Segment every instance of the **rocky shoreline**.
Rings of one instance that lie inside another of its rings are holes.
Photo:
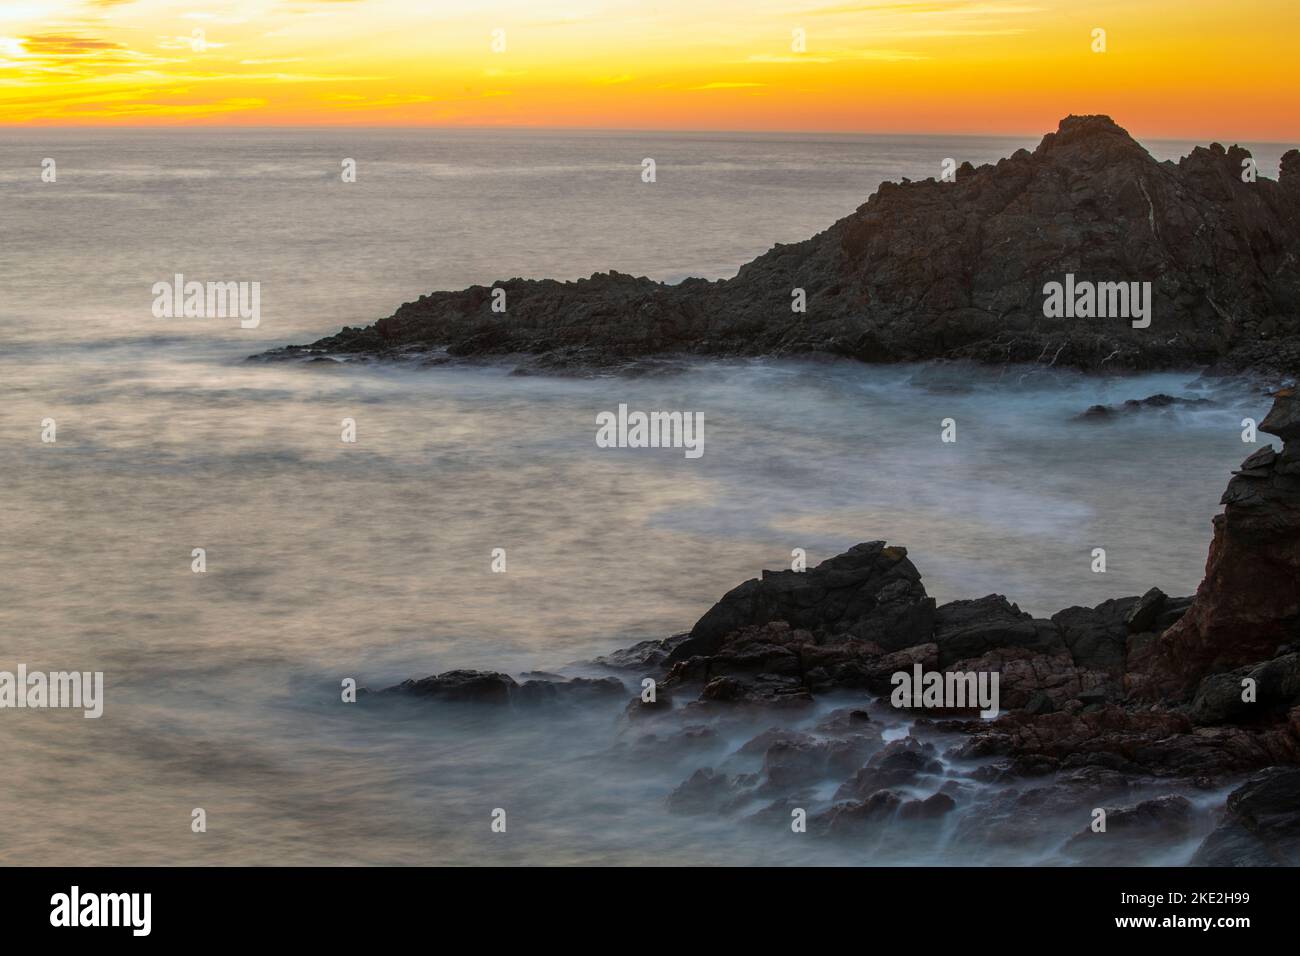
[[[621,740],[637,753],[713,755],[667,797],[673,813],[730,815],[757,825],[789,826],[792,814],[807,813],[807,833],[852,841],[917,839],[955,815],[945,838],[965,851],[1035,839],[1059,844],[1059,863],[1141,864],[1195,836],[1204,839],[1191,862],[1212,865],[1300,865],[1300,395],[1289,389],[1279,392],[1260,429],[1283,440],[1252,454],[1230,480],[1215,526],[1205,578],[1194,597],[1170,597],[1157,590],[1035,619],[999,594],[936,605],[904,548],[869,541],[807,570],[770,571],[731,590],[686,633],[639,644],[576,666],[574,676],[454,671],[364,694],[368,706],[396,700],[436,701],[535,713],[545,707],[609,708]],[[937,709],[890,702],[892,675],[919,667],[928,672],[999,674],[1002,710],[994,720],[977,717],[974,707]],[[1097,809],[1106,810],[1110,840],[1088,828]],[[1206,810],[1203,797],[1230,788],[1225,805]],[[762,727],[737,749],[718,744]]]
[[[1278,379],[1300,373],[1300,149],[1284,154],[1278,181],[1242,175],[1250,154],[1242,147],[1200,146],[1177,163],[1158,161],[1107,116],[1069,116],[1031,152],[1023,149],[993,165],[958,167],[955,181],[886,182],[858,210],[807,241],[775,247],[724,280],[687,279],[676,286],[613,272],[571,282],[519,278],[422,296],[368,327],[345,329],[312,344],[288,346],[253,358],[264,360],[387,360],[434,366],[463,361],[510,360],[519,371],[564,374],[653,371],[673,357],[834,356],[869,362],[965,360],[994,365],[1027,363],[1097,372],[1206,368],[1213,374],[1252,372]],[[1150,327],[1134,328],[1128,317],[1047,317],[1043,286],[1068,276],[1092,282],[1151,283]],[[795,290],[803,290],[807,312],[792,311]]]

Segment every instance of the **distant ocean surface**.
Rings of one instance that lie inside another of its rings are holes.
[[[943,158],[989,163],[1035,141],[969,138],[493,131],[3,131],[0,149],[0,670],[104,670],[104,718],[67,711],[0,711],[0,861],[7,864],[292,863],[822,862],[821,851],[778,849],[731,826],[669,817],[662,800],[691,768],[610,760],[614,713],[534,722],[434,714],[399,720],[337,703],[342,677],[374,688],[452,668],[545,669],[686,629],[728,589],[806,548],[811,564],[873,538],[905,546],[938,601],[1002,592],[1035,615],[1157,587],[1189,595],[1200,580],[1217,501],[1230,472],[1252,449],[1239,439],[1241,417],[1263,417],[1268,401],[1247,392],[1216,392],[1217,405],[1093,427],[1068,421],[1090,405],[1156,394],[1204,394],[1182,373],[1109,379],[937,376],[924,369],[793,362],[698,363],[679,376],[635,380],[511,377],[506,368],[414,370],[245,364],[246,355],[375,321],[420,294],[513,276],[575,278],[610,269],[666,280],[725,277],[775,243],[806,239],[863,203],[883,179],[936,177]],[[618,405],[703,411],[706,454],[596,448],[595,413]],[[248,331],[229,319],[155,319],[151,286],[180,272],[190,279],[261,282],[261,325]],[[487,832],[489,811],[516,808],[509,841]],[[1248,144],[1271,177],[1284,147]],[[1153,143],[1157,158],[1177,158],[1193,144]],[[937,440],[944,417],[959,421],[956,445]],[[341,418],[357,420],[358,444],[339,442]],[[1090,572],[1091,548],[1107,548],[1108,573]],[[208,811],[208,833],[190,833],[193,807]],[[191,549],[206,548],[208,572],[191,573]],[[508,573],[488,570],[496,547],[507,549]],[[642,158],[656,159],[657,183],[641,182]],[[57,421],[57,443],[40,442],[43,419]],[[57,183],[40,182],[45,157],[57,161]],[[342,160],[357,161],[357,183],[340,181]]]

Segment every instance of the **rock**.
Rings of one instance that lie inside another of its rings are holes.
[[[418,680],[407,680],[398,685],[386,689],[380,693],[394,693],[451,702],[503,705],[509,703],[511,691],[518,686],[512,678],[505,674],[470,670],[456,670]]]
[[[584,705],[620,699],[628,692],[622,681],[615,678],[530,679],[521,684],[503,673],[471,670],[455,670],[417,680],[413,679],[383,690],[380,694],[398,694],[447,702],[499,705],[513,704],[523,707],[563,704]]]
[[[1046,653],[1063,652],[1066,648],[1056,627],[1051,621],[1036,620],[1000,595],[990,595],[976,600],[959,600],[938,607],[935,614],[934,642],[939,645],[939,666],[946,671],[958,661],[979,656],[988,651],[1007,648],[1024,648]]]
[[[727,637],[745,627],[780,622],[810,632],[818,643],[855,640],[872,641],[889,650],[921,643],[929,637],[933,622],[934,602],[926,594],[919,575],[903,548],[888,547],[883,540],[859,545],[804,572],[786,571],[764,571],[761,579],[752,579],[729,592],[694,625],[688,638],[676,646],[668,657],[671,663],[718,652]]]
[[[760,674],[752,679],[742,679],[726,676],[712,678],[705,685],[698,701],[688,706],[696,709],[703,706],[744,707],[764,708],[769,707],[802,708],[813,705],[813,698],[797,677],[768,674]]]
[[[766,777],[765,793],[805,785],[821,777],[825,772],[827,761],[826,748],[815,741],[783,741],[771,744],[764,757],[763,771]]]
[[[1196,812],[1191,802],[1181,795],[1167,795],[1126,807],[1106,808],[1106,831],[1094,833],[1090,826],[1085,826],[1068,841],[1063,849],[1065,855],[1088,865],[1149,865],[1153,854],[1178,847],[1194,834],[1197,826]]]
[[[881,789],[910,785],[920,777],[943,775],[944,769],[933,743],[922,743],[911,736],[890,743],[873,755],[870,760],[837,790],[834,800],[861,800]]]
[[[1205,398],[1187,398],[1170,396],[1165,394],[1156,394],[1140,400],[1129,399],[1118,406],[1094,405],[1076,417],[1080,420],[1096,422],[1112,420],[1118,416],[1129,415],[1149,409],[1159,409],[1214,406],[1215,402]]]
[[[512,699],[519,705],[538,705],[564,703],[578,705],[620,699],[626,695],[627,689],[621,680],[612,677],[595,679],[591,678],[577,677],[566,680],[528,680],[511,690]]]
[[[1285,444],[1300,439],[1300,398],[1294,389],[1284,389],[1276,395],[1274,405],[1259,426],[1259,430],[1280,437]]]
[[[716,812],[733,801],[747,782],[743,776],[729,776],[706,766],[697,770],[671,793],[667,799],[668,810],[673,813],[688,815]]]
[[[864,800],[838,803],[814,819],[810,828],[836,838],[854,838],[864,836],[893,817],[904,802],[904,796],[889,790],[879,790]]]
[[[922,800],[910,800],[900,806],[898,810],[898,819],[911,820],[934,820],[942,817],[956,808],[956,801],[946,793],[938,792]]]
[[[643,641],[629,648],[618,650],[596,658],[591,663],[614,669],[635,671],[647,674],[659,671],[666,662],[671,651],[689,635],[683,633],[665,639]]]
[[[1210,675],[1202,680],[1192,701],[1190,712],[1193,721],[1200,726],[1227,723],[1255,723],[1280,721],[1294,707],[1300,705],[1300,653],[1279,655],[1274,659],[1221,674]],[[1255,699],[1252,703],[1243,700],[1245,678],[1255,681]]]
[[[1129,774],[1219,778],[1276,764],[1300,763],[1300,737],[1285,724],[1256,729],[1237,727],[1195,728],[1185,714],[1160,710],[1130,711],[1115,705],[1105,705],[1085,713],[1074,714],[1062,712],[1040,715],[1013,712],[990,722],[969,722],[964,725],[970,736],[949,755],[958,760],[999,756],[1057,761],[1062,768],[1098,766]]]
[[[1124,673],[1128,635],[1127,618],[1141,599],[1132,597],[1107,600],[1093,608],[1075,606],[1061,611],[1051,617],[1077,666],[1117,675]]]
[[[854,733],[868,733],[874,731],[869,712],[862,709],[845,707],[834,710],[824,716],[818,723],[815,728],[818,732],[836,735],[842,735]]]
[[[785,796],[770,803],[745,818],[745,822],[767,828],[779,828],[789,832],[793,811],[797,809],[805,809],[817,799],[810,791]]]
[[[1153,630],[1154,626],[1164,609],[1168,599],[1166,595],[1158,588],[1152,588],[1140,598],[1138,602],[1129,612],[1126,618],[1127,629],[1129,633],[1147,632]]]
[[[1271,768],[1252,777],[1229,796],[1222,821],[1200,846],[1191,860],[1191,866],[1300,866],[1300,768]]]
[[[1054,654],[1041,654],[1025,648],[1010,647],[987,652],[979,657],[951,663],[945,670],[966,673],[997,673],[999,677],[999,706],[1004,710],[1023,708],[1034,713],[1045,713],[1067,707],[1070,701],[1077,701],[1082,706],[1119,698],[1121,691],[1119,683],[1105,673],[1077,667],[1063,646]],[[931,709],[931,713],[945,713]]]
[[[1229,164],[1245,151],[1198,147],[1178,163],[1158,162],[1107,116],[1069,116],[1032,151],[1021,150],[999,162],[965,170],[952,182],[883,183],[864,205],[809,240],[775,246],[724,281],[689,280],[673,285],[613,272],[571,282],[516,279],[424,296],[364,329],[348,328],[308,346],[291,346],[265,355],[279,359],[371,356],[424,363],[524,356],[522,368],[555,374],[646,369],[646,358],[680,355],[832,355],[876,363],[936,359],[1000,364],[1018,362],[1096,370],[1213,366],[1224,373],[1248,367],[1293,370],[1300,336],[1300,263],[1292,252],[1300,243],[1300,195],[1294,161],[1284,157],[1280,179],[1243,183]],[[1152,282],[1151,328],[1135,330],[1127,316],[1083,320],[1045,315],[1043,287],[1070,274],[1087,281]],[[808,290],[807,314],[790,314],[790,289]],[[494,289],[507,292],[508,313],[492,312]]]
[[[624,710],[624,714],[631,719],[637,719],[662,716],[672,711],[674,706],[674,702],[671,688],[659,683],[656,689],[655,699],[651,701],[644,701],[639,694],[630,700]]]
[[[768,753],[770,747],[778,743],[798,745],[806,744],[811,746],[816,742],[814,737],[808,734],[778,727],[772,727],[752,738],[740,747],[736,752],[743,755],[763,755]]]
[[[1160,635],[1137,661],[1130,661],[1127,683],[1136,698],[1178,700],[1190,695],[1204,677],[1271,658],[1278,647],[1300,637],[1300,471],[1300,443],[1292,437],[1274,459],[1255,453],[1232,479],[1222,499],[1225,511],[1216,517],[1205,577],[1189,609],[1176,624]],[[1288,435],[1295,435],[1295,420],[1300,414],[1300,396],[1288,389],[1276,394],[1273,408],[1261,424],[1261,430],[1277,429]]]

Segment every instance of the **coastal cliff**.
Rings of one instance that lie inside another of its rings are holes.
[[[886,182],[857,210],[805,242],[776,246],[724,280],[687,279],[676,286],[613,272],[571,282],[521,278],[422,296],[366,328],[349,328],[311,344],[278,349],[260,358],[384,358],[437,364],[450,361],[507,358],[529,371],[575,372],[634,368],[646,359],[671,356],[788,356],[826,354],[876,363],[961,358],[986,363],[1029,362],[1094,371],[1197,367],[1287,375],[1300,370],[1300,150],[1286,152],[1278,181],[1245,175],[1250,154],[1240,147],[1200,146],[1177,163],[1158,161],[1107,116],[1069,116],[1032,151],[1022,150],[992,165],[957,167],[954,181]],[[1090,283],[1149,283],[1149,326],[1137,329],[1128,315],[1045,315],[1044,286],[1067,278]],[[793,312],[796,290],[802,290],[807,311]]]

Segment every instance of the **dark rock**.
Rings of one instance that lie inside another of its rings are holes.
[[[922,800],[912,800],[900,805],[897,816],[901,819],[914,820],[930,820],[939,819],[956,808],[956,801],[946,793],[938,792]]]
[[[889,651],[927,640],[933,625],[934,603],[926,594],[918,572],[908,559],[906,550],[877,541],[857,546],[806,571],[764,571],[761,579],[752,579],[729,592],[693,626],[688,638],[675,647],[669,656],[670,663],[717,652],[728,636],[745,627],[786,621],[792,628],[808,630],[818,642],[873,641]]]
[[[825,747],[814,741],[777,741],[770,746],[765,754],[763,770],[767,780],[768,790],[776,790],[805,785],[816,780],[824,774],[827,763],[827,753]]]
[[[463,702],[495,704],[508,704],[512,690],[518,686],[510,676],[500,673],[469,670],[455,670],[417,680],[408,680],[380,692],[403,694],[449,702]]]
[[[1077,417],[1085,421],[1108,421],[1123,415],[1129,415],[1149,409],[1165,409],[1173,407],[1200,407],[1216,405],[1212,400],[1204,398],[1190,398],[1175,397],[1164,394],[1157,394],[1138,400],[1130,399],[1117,406],[1095,405],[1091,406]]]
[[[773,674],[760,674],[751,679],[722,676],[710,679],[705,685],[698,701],[688,706],[696,708],[704,706],[744,707],[771,707],[802,708],[812,705],[814,699],[798,678]]]
[[[773,727],[750,739],[738,749],[737,753],[747,755],[762,755],[767,753],[772,746],[778,743],[811,745],[815,743],[815,738],[807,734],[783,728]]]
[[[939,666],[946,670],[958,661],[979,656],[987,651],[1008,648],[1024,648],[1046,653],[1065,651],[1065,646],[1055,625],[1051,621],[1036,620],[1000,595],[989,595],[981,599],[955,601],[938,607],[935,614],[934,642],[939,645]]]
[[[814,824],[817,830],[838,838],[852,838],[864,836],[892,818],[906,799],[898,793],[888,790],[879,790],[864,800],[838,803],[814,819]]]
[[[1094,832],[1086,825],[1068,841],[1063,849],[1065,855],[1089,865],[1128,865],[1149,863],[1152,854],[1175,848],[1184,843],[1195,833],[1197,822],[1195,810],[1190,801],[1177,794],[1143,801],[1133,806],[1106,809],[1106,831]]]
[[[921,777],[940,775],[945,771],[938,758],[934,744],[921,742],[911,737],[889,743],[873,755],[868,763],[837,789],[835,800],[861,800],[881,789],[909,785]]]
[[[1272,768],[1254,776],[1229,796],[1222,821],[1200,846],[1191,861],[1192,866],[1300,866],[1300,768]]]
[[[671,651],[689,635],[683,633],[664,639],[643,641],[629,648],[621,649],[596,658],[592,663],[614,669],[635,671],[648,674],[660,670],[666,662]]]
[[[1118,675],[1124,672],[1128,634],[1127,618],[1140,599],[1134,597],[1108,600],[1092,608],[1074,606],[1059,612],[1051,617],[1077,666]]]
[[[626,695],[627,689],[621,680],[611,677],[598,679],[578,677],[566,680],[528,680],[511,690],[512,700],[521,705],[537,705],[563,703],[579,705],[611,700],[620,699]]]
[[[1140,599],[1127,615],[1126,624],[1129,633],[1147,632],[1152,631],[1156,622],[1162,613],[1168,600],[1167,596],[1158,588],[1151,588]]]
[[[815,728],[818,732],[840,735],[858,732],[868,732],[872,731],[870,714],[864,709],[847,708],[838,708],[829,713],[820,720]]]
[[[656,688],[655,700],[651,701],[646,701],[639,695],[628,702],[624,712],[626,716],[633,719],[662,716],[672,711],[674,706],[673,696],[670,688],[660,683]]]
[[[492,313],[493,289],[483,286],[423,296],[364,330],[348,328],[308,346],[279,349],[267,358],[368,355],[433,362],[523,355],[526,369],[569,374],[592,369],[641,370],[647,357],[679,355],[833,355],[874,362],[928,359],[1037,363],[1097,370],[1213,365],[1224,372],[1257,365],[1286,370],[1296,361],[1300,325],[1300,263],[1292,252],[1300,243],[1295,162],[1284,156],[1280,179],[1244,183],[1228,166],[1237,153],[1199,147],[1178,163],[1158,162],[1107,116],[1069,116],[1034,149],[965,172],[952,182],[883,183],[862,207],[806,241],[777,245],[724,281],[689,279],[674,286],[614,272],[572,282],[508,279],[493,284],[507,293],[508,312]],[[1070,273],[1085,281],[1152,281],[1152,328],[1135,330],[1126,317],[1085,320],[1044,315],[1044,284]],[[808,290],[808,314],[792,315],[789,295],[796,286]]]
[[[706,767],[697,770],[671,793],[667,799],[668,810],[677,814],[698,814],[715,812],[734,801],[746,782],[744,777],[727,775]]]
[[[1275,764],[1300,763],[1300,736],[1288,725],[1274,725],[1259,729],[1236,727],[1195,728],[1186,715],[1164,710],[1129,711],[1112,704],[1084,713],[1054,713],[1036,716],[1017,711],[990,722],[968,722],[969,737],[951,754],[956,759],[1006,756],[1055,759],[1065,768],[1092,766],[1108,767],[1121,772],[1165,776],[1221,778]]]
[[[1255,665],[1251,665],[1221,674],[1210,675],[1202,680],[1193,699],[1190,711],[1193,721],[1199,725],[1210,725],[1226,723],[1256,723],[1282,720],[1288,711],[1300,704],[1300,653],[1289,653]],[[1255,699],[1252,703],[1243,700],[1245,678],[1255,681]]]

